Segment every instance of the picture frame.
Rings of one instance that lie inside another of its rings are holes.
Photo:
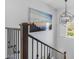
[[[30,28],[30,32],[35,32],[42,31],[51,30],[52,28],[52,15],[38,10],[31,8],[29,8],[29,18]]]

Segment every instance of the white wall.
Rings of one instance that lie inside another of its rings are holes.
[[[67,59],[74,59],[74,38],[72,38],[66,37],[66,27],[59,23],[59,16],[62,12],[62,10],[58,10],[58,15],[57,19],[58,17],[57,26],[57,45],[56,45],[58,50],[62,51],[62,52],[66,51],[67,53]],[[68,10],[71,11],[72,14],[74,14],[74,9],[72,8]]]
[[[52,21],[53,23],[52,23],[53,24],[53,29],[49,31],[42,31],[42,32],[37,32],[37,33],[35,33],[35,34],[38,34],[38,36],[42,35],[43,37],[38,37],[42,39],[45,39],[45,40],[49,39],[50,43],[53,39],[52,37],[53,35],[52,33],[54,33],[54,30],[55,30],[55,17],[56,17],[56,14],[55,11],[54,11],[50,8],[47,5],[40,1],[37,1],[37,0],[6,0],[6,16],[5,17],[6,20],[5,20],[6,22],[5,22],[5,25],[6,27],[19,27],[19,24],[21,24],[22,22],[27,22],[28,21],[28,10],[29,10],[29,8],[35,8],[35,9],[38,9],[38,10],[46,12],[46,13],[49,13],[53,15],[53,21]],[[46,37],[43,36],[44,34]],[[34,32],[33,35],[34,35]],[[35,36],[37,36],[35,35]],[[44,38],[43,37],[44,37]],[[51,40],[51,41],[50,40]]]
[[[53,24],[52,28],[53,26],[52,30],[48,31],[44,31],[33,33],[30,34],[32,35],[44,42],[52,46],[54,45],[55,35],[56,25],[55,27],[56,22],[55,24],[56,19],[56,15],[55,10],[51,10],[53,9],[49,7],[44,3],[38,0],[39,1],[35,0],[7,0],[5,1],[6,5],[5,3],[5,10],[6,8],[5,12],[6,10],[5,19],[6,19],[5,22],[5,26],[8,27],[19,27],[19,23],[20,24],[23,22],[27,22],[28,20],[28,13],[29,9],[28,11],[29,7],[32,8],[34,8],[44,12],[49,13],[53,15],[52,26]]]

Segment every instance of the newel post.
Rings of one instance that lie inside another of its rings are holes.
[[[64,59],[66,59],[66,52],[64,52]]]
[[[21,36],[21,46],[20,44],[21,48],[21,59],[28,59],[28,23],[23,23],[20,25],[21,29],[21,34],[20,32]]]

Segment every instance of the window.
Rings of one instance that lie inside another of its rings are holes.
[[[68,23],[67,21],[67,25],[66,29],[67,27],[67,32],[66,33],[67,37],[74,37],[74,22],[73,21],[69,21]]]

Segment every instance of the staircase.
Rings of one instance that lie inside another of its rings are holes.
[[[7,35],[6,33],[7,40],[6,38],[7,42],[7,58],[5,59],[66,59],[66,52],[63,53],[54,48],[43,42],[33,36],[29,34],[28,33],[28,28],[30,24],[26,23],[22,23],[21,25],[20,23],[20,28],[10,28],[6,27],[6,31]]]

